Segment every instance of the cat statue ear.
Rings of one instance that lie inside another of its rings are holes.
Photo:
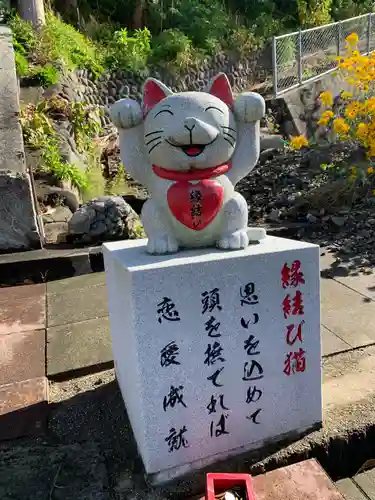
[[[230,83],[225,73],[220,73],[212,79],[209,83],[207,87],[207,93],[213,95],[221,100],[232,110],[234,109],[234,100],[232,91]]]
[[[155,105],[165,98],[173,94],[172,90],[156,79],[152,78],[148,78],[145,83],[143,89],[143,113],[145,118]]]

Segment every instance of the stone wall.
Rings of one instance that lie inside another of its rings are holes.
[[[355,94],[355,88],[347,82],[343,75],[332,72],[313,82],[306,84],[301,87],[286,93],[276,101],[279,101],[277,105],[280,109],[284,104],[290,114],[289,129],[283,131],[288,135],[305,135],[309,138],[313,138],[318,131],[319,136],[325,135],[324,128],[319,128],[318,123],[323,109],[319,97],[322,91],[329,90],[336,99],[342,91],[348,91]]]
[[[199,66],[193,67],[185,74],[176,75],[160,70],[150,71],[150,75],[161,80],[175,92],[191,90],[199,91],[203,90],[208,81],[219,72],[226,73],[235,92],[239,92],[252,89],[260,83],[271,82],[272,70],[272,60],[270,48],[251,54],[245,59],[240,59],[223,54],[218,55],[205,61]],[[145,78],[125,71],[117,71],[104,75],[99,79],[95,81],[92,75],[86,70],[78,70],[74,76],[65,85],[68,93],[69,82],[71,85],[75,79],[75,89],[77,97],[89,103],[101,106],[105,108],[119,99],[127,97],[139,100],[142,98],[142,88]],[[106,126],[109,122],[108,117],[104,116],[103,121]]]
[[[15,250],[23,250],[40,247],[41,243],[38,230],[37,219],[30,177],[26,170],[22,134],[19,119],[19,105],[18,84],[16,74],[11,32],[8,28],[0,25],[0,252],[7,252]]]

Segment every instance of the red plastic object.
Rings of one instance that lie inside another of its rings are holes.
[[[256,500],[252,479],[251,475],[247,474],[223,473],[208,473],[206,476],[206,500],[215,500],[215,495],[223,491],[224,490],[228,490],[235,486],[241,486],[245,488],[246,493],[247,497],[246,500]]]

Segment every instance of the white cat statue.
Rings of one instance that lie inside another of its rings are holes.
[[[206,92],[190,92],[174,93],[162,83],[152,78],[145,81],[142,108],[136,100],[122,99],[113,104],[110,110],[111,119],[119,131],[121,159],[127,171],[136,180],[145,185],[151,195],[143,207],[141,217],[148,240],[147,251],[151,254],[175,253],[181,248],[192,248],[214,246],[224,249],[236,250],[245,248],[252,241],[259,241],[265,237],[265,229],[248,226],[248,208],[245,199],[234,190],[235,185],[253,169],[258,161],[260,146],[260,119],[265,115],[265,101],[259,94],[248,92],[241,94],[234,100],[230,84],[225,74],[219,74],[209,84]]]

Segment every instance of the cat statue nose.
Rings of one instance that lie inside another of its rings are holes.
[[[218,130],[214,127],[209,124],[202,121],[196,118],[192,117],[187,117],[184,121],[184,125],[187,130],[192,134],[193,140],[195,143],[204,144],[211,142],[216,138],[218,134]]]

